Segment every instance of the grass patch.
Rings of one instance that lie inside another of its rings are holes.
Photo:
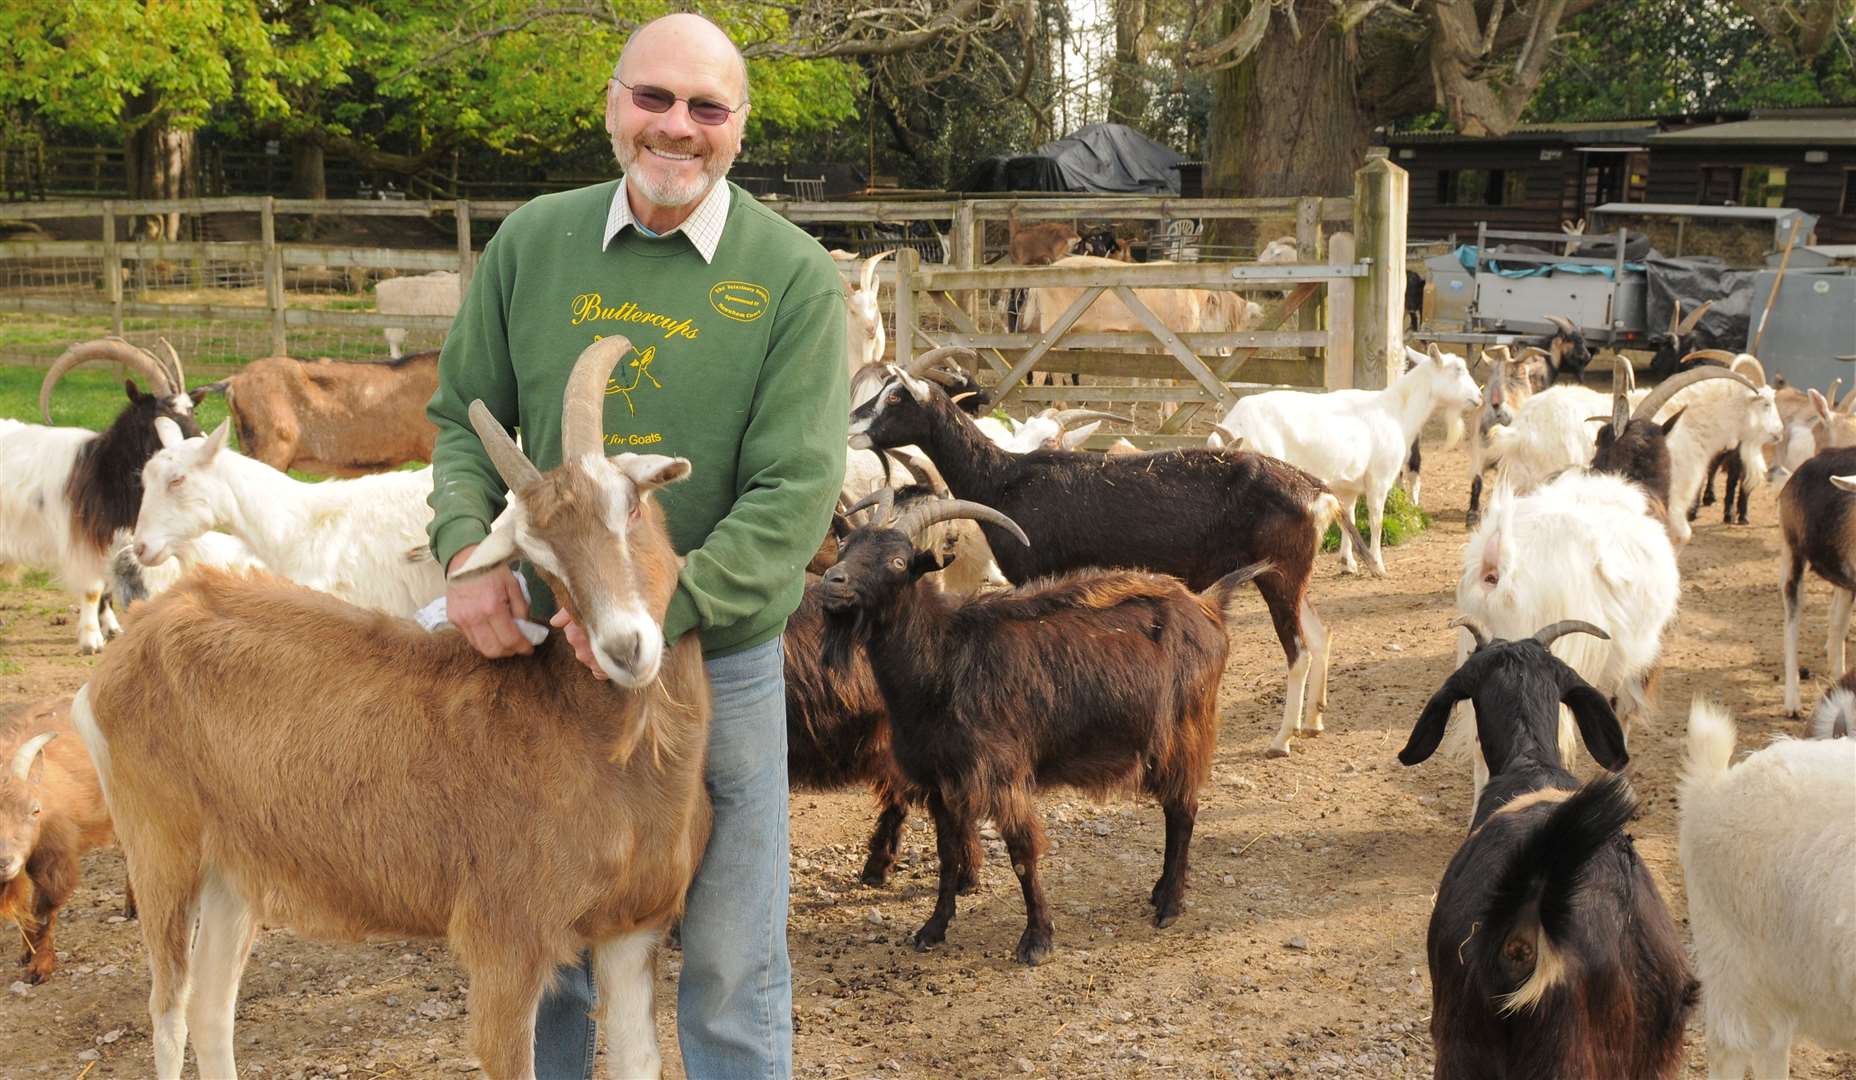
[[[26,568],[15,564],[0,564],[0,591],[13,590],[46,590],[56,588],[55,579],[52,573],[46,570]]]
[[[9,676],[23,674],[24,666],[18,661],[8,658],[0,658],[0,676]]]
[[[1387,498],[1382,535],[1382,544],[1389,547],[1398,545],[1422,532],[1432,524],[1432,517],[1420,507],[1412,503],[1402,487],[1394,486]],[[1340,531],[1336,525],[1330,525],[1323,538],[1322,552],[1336,552],[1340,545]],[[1370,541],[1367,506],[1363,498],[1356,506],[1356,524],[1362,535]]]
[[[100,431],[110,424],[127,403],[122,379],[111,364],[88,364],[68,372],[60,381],[51,403],[52,421],[59,426],[78,426]],[[46,370],[37,366],[0,365],[0,416],[38,424],[38,391]],[[202,403],[195,414],[204,431],[209,430],[227,416],[223,397],[211,396]],[[134,375],[138,387],[147,392],[146,380]]]

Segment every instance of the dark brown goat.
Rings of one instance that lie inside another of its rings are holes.
[[[1800,715],[1798,640],[1802,598],[1802,578],[1807,567],[1834,587],[1828,622],[1826,676],[1838,680],[1846,670],[1846,641],[1852,608],[1856,603],[1856,501],[1849,477],[1856,474],[1856,447],[1825,449],[1807,460],[1792,474],[1779,493],[1779,519],[1786,550],[1782,560],[1782,592],[1786,619],[1784,647],[1786,713],[1794,718]]]
[[[114,842],[114,832],[95,768],[72,727],[69,697],[52,702],[18,708],[0,723],[0,761],[8,764],[0,775],[0,917],[9,917],[19,923],[25,945],[26,982],[45,983],[57,966],[53,935],[57,914],[81,882],[80,858],[85,852]]]
[[[1181,912],[1199,789],[1209,776],[1217,733],[1216,695],[1227,652],[1224,608],[1233,591],[1269,566],[1244,566],[1197,596],[1173,578],[1131,571],[1075,573],[996,595],[967,599],[948,597],[919,579],[940,566],[935,553],[916,549],[916,535],[936,521],[962,516],[990,522],[1023,545],[1025,535],[1005,516],[973,502],[949,501],[876,517],[886,523],[854,530],[819,588],[828,620],[825,663],[842,671],[861,643],[890,712],[895,756],[905,777],[925,790],[937,826],[940,878],[936,908],[914,938],[920,950],[943,942],[967,856],[957,841],[985,817],[997,824],[1023,891],[1028,921],[1014,955],[1034,965],[1051,952],[1052,921],[1037,869],[1044,842],[1033,796],[1041,788],[1060,784],[1097,792],[1137,785],[1160,801],[1166,818],[1165,866],[1150,895],[1156,926],[1169,926]]]
[[[1582,785],[1560,762],[1558,736],[1560,705],[1570,709],[1589,751],[1609,770],[1628,763],[1623,730],[1604,696],[1547,649],[1563,633],[1604,633],[1587,622],[1560,621],[1521,641],[1493,640],[1475,621],[1464,618],[1477,647],[1428,702],[1398,760],[1412,766],[1436,751],[1455,703],[1472,700],[1479,739],[1493,775],[1479,800],[1469,836],[1445,870],[1432,911],[1427,943],[1433,998],[1431,1029],[1436,1053],[1435,1080],[1505,1077],[1515,1080],[1667,1080],[1680,1070],[1684,1024],[1698,997],[1679,934],[1625,828],[1635,812],[1635,798],[1621,774]]]
[[[1187,449],[1120,457],[1052,449],[1014,455],[996,446],[931,383],[895,369],[878,394],[851,412],[851,445],[861,448],[917,445],[938,468],[954,496],[994,507],[1019,523],[1033,540],[1029,549],[1015,542],[1011,533],[982,519],[980,524],[1003,575],[1014,583],[1085,567],[1138,569],[1177,576],[1191,589],[1204,589],[1239,567],[1265,561],[1271,565],[1256,582],[1289,665],[1282,724],[1268,752],[1285,756],[1293,733],[1323,730],[1330,636],[1306,596],[1320,532],[1332,521],[1363,545],[1351,516],[1321,481],[1277,459],[1243,451]]]

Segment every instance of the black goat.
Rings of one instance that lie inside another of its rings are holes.
[[[1593,355],[1580,330],[1570,319],[1558,316],[1549,316],[1545,319],[1557,328],[1545,345],[1554,375],[1555,384],[1582,384],[1585,370],[1592,360]]]
[[[1697,327],[1700,320],[1713,304],[1710,300],[1694,309],[1684,319],[1680,299],[1673,302],[1670,326],[1666,333],[1654,336],[1650,341],[1655,350],[1647,373],[1654,380],[1664,380],[1695,365],[1696,361],[1692,354],[1699,347]]]
[[[1409,269],[1405,270],[1405,288],[1403,304],[1407,332],[1415,333],[1421,328],[1426,285],[1425,279],[1415,271]]]
[[[904,776],[924,790],[937,827],[941,880],[934,912],[914,937],[921,950],[943,942],[969,856],[959,841],[984,817],[996,822],[1022,887],[1028,922],[1014,954],[1022,963],[1038,964],[1051,950],[1052,920],[1037,869],[1044,843],[1034,792],[1058,784],[1098,792],[1137,785],[1161,802],[1166,820],[1164,868],[1150,895],[1156,926],[1169,926],[1181,913],[1199,790],[1209,777],[1217,734],[1217,689],[1227,656],[1224,608],[1237,587],[1269,569],[1267,563],[1240,567],[1197,596],[1171,577],[1128,571],[1076,572],[998,595],[952,598],[919,579],[940,566],[933,552],[917,550],[915,537],[930,524],[962,516],[987,522],[1022,546],[1026,535],[1006,516],[976,503],[949,499],[892,514],[882,506],[873,525],[852,531],[818,589],[827,615],[825,665],[845,671],[862,644],[890,713],[894,754]]]
[[[96,652],[116,629],[116,620],[103,601],[110,558],[118,534],[134,528],[141,504],[143,466],[162,446],[154,422],[165,415],[189,435],[201,434],[192,414],[195,400],[184,388],[178,360],[164,340],[162,359],[119,338],[103,338],[71,346],[49,368],[40,387],[40,412],[49,425],[51,397],[56,384],[69,371],[85,362],[105,360],[124,365],[149,382],[155,392],[143,393],[131,379],[123,383],[128,403],[103,432],[94,434],[78,429],[20,424],[5,435],[6,476],[0,486],[0,521],[9,522],[8,535],[0,538],[0,559],[51,568],[80,599],[78,626],[80,652]]]
[[[1323,482],[1277,459],[1242,451],[1190,449],[1121,456],[1054,450],[1009,454],[993,443],[933,385],[896,368],[880,393],[851,412],[851,445],[860,448],[916,445],[937,465],[952,495],[994,507],[1020,524],[1033,541],[1029,548],[1011,542],[1011,533],[982,519],[981,527],[1004,577],[1018,585],[1039,576],[1088,567],[1141,569],[1178,576],[1192,589],[1203,589],[1241,566],[1266,561],[1272,565],[1257,582],[1290,668],[1282,724],[1269,752],[1273,756],[1287,755],[1290,736],[1306,727],[1319,733],[1325,708],[1329,635],[1306,597],[1320,531],[1334,521],[1359,545],[1357,526]]]
[[[1440,883],[1429,926],[1427,949],[1433,992],[1432,1031],[1438,1080],[1501,1077],[1666,1080],[1680,1070],[1684,1025],[1699,992],[1673,921],[1624,829],[1635,813],[1635,797],[1623,776],[1608,776],[1583,786],[1562,765],[1558,746],[1559,708],[1567,705],[1590,752],[1606,769],[1620,769],[1629,761],[1621,726],[1603,695],[1547,650],[1565,632],[1604,633],[1587,622],[1556,622],[1525,641],[1492,640],[1474,620],[1460,620],[1476,641],[1475,649],[1428,702],[1398,760],[1409,766],[1427,759],[1442,740],[1452,707],[1464,699],[1473,701],[1479,738],[1493,774],[1479,801],[1469,837],[1453,857]]]

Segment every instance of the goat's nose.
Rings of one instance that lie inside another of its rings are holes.
[[[6,858],[0,865],[0,881],[10,881],[18,875],[24,864],[24,857],[16,855]]]
[[[840,565],[834,565],[826,570],[822,577],[823,582],[833,584],[842,584],[846,579],[849,573]]]
[[[638,665],[641,658],[643,639],[637,632],[626,630],[617,630],[604,633],[599,640],[599,649],[616,664],[628,670],[635,669]]]

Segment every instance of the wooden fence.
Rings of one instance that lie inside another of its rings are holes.
[[[980,350],[1001,401],[1179,402],[1182,406],[1155,436],[1159,444],[1184,440],[1183,427],[1209,405],[1225,407],[1243,392],[1276,385],[1377,387],[1397,365],[1404,284],[1405,174],[1381,158],[1360,169],[1353,197],[1226,200],[1098,196],[943,200],[772,201],[768,205],[799,225],[947,222],[948,263],[924,266],[912,250],[881,273],[895,287],[896,355],[906,359],[921,345],[962,344]],[[338,328],[374,332],[392,326],[443,333],[450,318],[329,309],[295,300],[286,288],[286,272],[306,269],[457,271],[466,288],[476,265],[471,221],[503,218],[522,202],[471,200],[301,200],[263,197],[153,201],[99,200],[13,204],[4,211],[10,220],[96,218],[100,240],[0,239],[0,262],[63,259],[94,261],[99,269],[92,287],[50,295],[0,287],[0,311],[99,316],[120,334],[126,318],[223,320],[268,325],[268,349],[286,355],[292,328]],[[1016,214],[1019,220],[1292,221],[1299,253],[1295,264],[1195,262],[1078,268],[986,266],[986,225]],[[1088,304],[1080,301],[1044,335],[998,331],[981,326],[976,314],[992,292],[1050,285],[1081,286],[1089,300],[1111,291],[1142,320],[1145,334],[1082,334],[1069,331]],[[277,219],[284,215],[445,216],[455,220],[456,243],[449,249],[394,249],[278,241]],[[1282,289],[1289,293],[1269,326],[1217,334],[1166,327],[1134,289]],[[263,303],[166,302],[129,295],[125,266],[155,260],[198,269],[217,261],[256,266],[263,285]],[[153,214],[258,214],[257,241],[141,241],[119,239],[118,221]],[[1113,379],[1174,379],[1184,386],[1142,386],[1126,382],[1057,391],[1023,385],[1033,369]],[[1255,359],[1261,349],[1290,355]]]

